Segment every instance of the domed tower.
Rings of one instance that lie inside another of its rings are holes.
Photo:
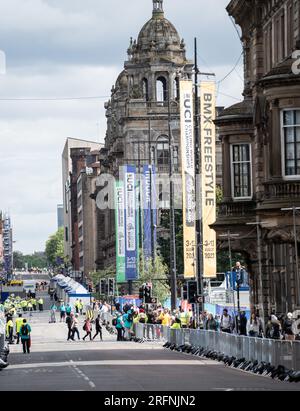
[[[152,17],[142,28],[136,41],[132,37],[128,50],[128,59],[125,63],[124,68],[112,89],[111,99],[105,104],[107,121],[107,132],[105,142],[105,147],[101,152],[102,171],[108,172],[117,177],[119,176],[119,167],[125,164],[135,165],[140,171],[145,164],[155,165],[157,173],[169,173],[169,157],[171,152],[173,157],[174,171],[180,172],[180,134],[179,111],[179,78],[192,78],[193,63],[187,60],[184,40],[179,35],[173,24],[164,17],[163,0],[153,0],[153,5]],[[107,222],[103,253],[106,264],[114,263],[115,251],[114,242],[109,241],[114,234],[113,213],[112,209],[110,218],[106,216]],[[171,120],[171,126],[172,136],[169,135],[169,120]],[[171,144],[173,150],[168,150]]]
[[[112,89],[111,100],[105,104],[108,123],[106,142],[106,147],[110,161],[110,170],[117,176],[119,166],[126,162],[139,166],[152,161],[163,170],[163,166],[167,167],[169,159],[165,158],[161,165],[156,161],[161,153],[157,153],[156,140],[162,135],[166,141],[169,137],[169,131],[168,116],[170,107],[172,124],[177,124],[172,129],[173,133],[172,137],[175,146],[176,156],[179,157],[179,78],[192,78],[193,63],[187,60],[184,40],[179,35],[173,24],[164,17],[163,0],[153,0],[152,18],[144,25],[135,41],[131,38],[128,50],[128,59],[125,63],[124,68]]]

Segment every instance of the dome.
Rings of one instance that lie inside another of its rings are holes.
[[[141,51],[145,51],[150,50],[154,48],[158,49],[175,48],[180,49],[181,40],[179,35],[176,29],[172,23],[163,17],[157,17],[155,16],[147,22],[142,29],[138,37],[137,46]]]
[[[160,59],[174,62],[175,63],[182,64],[186,61],[185,52],[185,46],[184,42],[180,37],[176,29],[172,23],[165,18],[163,8],[163,0],[153,0],[153,11],[152,18],[144,25],[139,34],[137,41],[131,41],[128,51],[129,59],[138,62],[147,60]]]

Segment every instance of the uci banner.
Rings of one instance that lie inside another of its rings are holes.
[[[216,134],[214,120],[215,120],[216,90],[215,82],[209,81],[202,81],[201,85],[201,169],[202,225],[203,259],[203,278],[210,278],[216,276],[216,232],[209,226],[216,222]]]
[[[115,211],[116,233],[116,279],[117,283],[121,283],[126,281],[125,274],[125,215],[124,192],[124,185],[123,181],[115,181]]]
[[[144,256],[146,261],[152,259],[154,252],[155,254],[156,234],[156,227],[157,223],[156,212],[156,199],[155,180],[155,176],[154,167],[150,165],[146,165],[143,167],[142,186],[143,212],[143,250]]]
[[[126,281],[130,280],[134,280],[138,279],[138,256],[137,213],[137,204],[136,181],[136,167],[128,165],[124,167],[125,201],[125,273]]]
[[[196,243],[196,221],[195,198],[195,156],[194,147],[195,143],[194,138],[194,119],[193,96],[193,83],[189,80],[180,80],[180,110],[181,132],[181,142],[182,180],[183,208],[183,224],[184,246],[184,278],[195,278]]]

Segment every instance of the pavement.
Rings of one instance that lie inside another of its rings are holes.
[[[116,342],[116,336],[111,335],[103,328],[104,341],[96,340],[92,342],[86,341],[67,341],[67,328],[65,323],[49,324],[49,312],[35,313],[28,320],[32,327],[32,351],[30,355],[23,355],[21,345],[12,345],[9,359],[10,367],[0,372],[0,391],[124,391],[128,392],[145,391],[158,391],[166,393],[172,391],[300,391],[300,385],[278,382],[268,378],[257,376],[226,367],[220,363],[202,359],[164,349],[161,343],[150,343]],[[82,316],[79,329],[82,338],[84,332],[82,328],[84,318]]]

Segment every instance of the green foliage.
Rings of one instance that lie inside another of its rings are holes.
[[[103,270],[92,272],[90,274],[91,279],[93,283],[93,286],[96,287],[99,283],[101,279],[115,278],[116,276],[116,271],[114,266],[111,266]]]
[[[48,264],[46,256],[44,252],[36,252],[30,255],[22,255],[24,254],[16,250],[13,255],[14,264],[14,268],[19,269],[25,268],[27,263],[29,269],[36,268],[43,269],[41,268],[45,268],[49,265]]]
[[[219,250],[217,254],[217,272],[220,273],[224,273],[230,271],[230,265],[229,254],[228,250]],[[232,265],[234,266],[237,261],[243,262],[244,258],[241,253],[236,252],[232,252]]]
[[[59,260],[64,261],[65,261],[64,254],[64,229],[60,228],[56,233],[49,237],[49,238],[46,244],[46,254],[48,261],[52,266],[56,267],[60,265],[58,262]]]
[[[149,282],[153,284],[153,296],[157,298],[162,303],[170,296],[169,275],[168,276],[169,271],[168,267],[164,262],[161,256],[157,255],[154,260],[145,261],[142,251],[140,254],[140,270],[139,287],[144,283]]]
[[[183,247],[183,219],[182,210],[175,210],[175,226],[176,240],[175,238],[176,244],[176,252],[177,274],[183,274],[184,270]],[[158,241],[160,248],[160,253],[166,266],[169,267],[171,266],[170,259],[170,237],[169,233],[170,223],[170,212],[165,210],[162,215],[161,222],[161,227],[165,229],[167,233],[165,237],[161,237]]]

